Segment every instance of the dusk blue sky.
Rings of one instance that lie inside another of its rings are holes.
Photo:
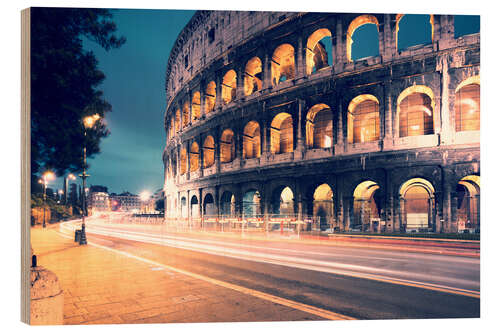
[[[109,113],[105,120],[111,132],[110,136],[102,141],[100,154],[89,160],[90,166],[88,184],[107,186],[109,192],[129,191],[133,193],[139,193],[144,190],[152,192],[163,187],[163,174],[162,153],[165,146],[166,134],[163,125],[166,98],[164,89],[166,66],[171,48],[179,33],[192,16],[195,11],[167,10],[130,10],[120,9],[112,11],[118,28],[118,34],[126,37],[127,41],[121,48],[107,52],[94,43],[86,41],[84,47],[93,51],[99,62],[99,68],[106,74],[106,79],[100,88],[104,93],[106,100],[113,106],[113,112]],[[410,45],[430,43],[429,15],[411,15],[404,18],[400,24],[400,33],[404,34],[400,42],[400,48],[405,48]],[[372,23],[355,30],[352,58],[357,59],[379,54],[376,27]],[[461,16],[457,18],[456,34],[461,35],[479,31],[479,16]]]

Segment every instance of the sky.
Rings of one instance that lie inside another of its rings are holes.
[[[102,185],[108,187],[108,193],[119,193],[127,191],[137,194],[143,191],[153,192],[163,187],[163,173],[162,154],[165,146],[164,113],[166,106],[166,97],[164,88],[166,66],[171,49],[179,33],[196,11],[170,10],[158,10],[118,9],[113,11],[113,20],[117,25],[117,34],[125,36],[128,41],[120,48],[106,51],[92,41],[84,41],[84,48],[94,52],[99,62],[98,67],[106,74],[106,79],[98,88],[104,92],[105,99],[112,105],[113,111],[107,114],[105,121],[111,132],[110,136],[102,140],[101,153],[88,160],[90,164],[88,185]],[[430,42],[429,15],[409,15],[403,17],[400,23],[401,41],[397,44],[401,48]],[[353,35],[353,45],[352,56],[354,60],[378,54],[377,30],[375,25],[367,24],[357,29]],[[457,35],[479,31],[479,16],[460,16],[457,20]],[[53,184],[58,188],[62,187],[59,179],[59,185]]]

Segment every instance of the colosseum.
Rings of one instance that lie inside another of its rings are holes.
[[[288,223],[305,232],[411,233],[416,232],[451,233],[462,232],[479,233],[480,223],[480,32],[456,36],[454,15],[426,15],[430,42],[403,48],[399,45],[404,32],[402,14],[377,14],[198,11],[178,36],[168,60],[165,85],[167,100],[164,121],[167,138],[163,154],[166,221],[199,225],[236,225],[272,230],[279,224]],[[378,53],[358,59],[353,55],[357,32],[366,26],[372,27],[378,40]]]

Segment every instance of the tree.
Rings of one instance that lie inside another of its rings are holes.
[[[31,171],[33,188],[37,189],[36,174],[46,169],[52,169],[59,177],[68,171],[75,172],[83,169],[83,158],[82,153],[84,138],[82,119],[86,116],[97,113],[102,117],[113,108],[103,97],[103,92],[96,89],[106,76],[98,69],[98,61],[93,53],[83,49],[82,38],[88,38],[107,50],[120,47],[125,41],[125,37],[117,37],[114,33],[117,29],[115,23],[111,21],[112,15],[108,9],[47,8],[31,8]],[[98,122],[93,129],[87,131],[86,145],[88,158],[100,152],[99,146],[100,140],[110,134],[103,122]]]
[[[155,202],[155,210],[157,211],[164,212],[164,200],[162,199],[160,199]]]

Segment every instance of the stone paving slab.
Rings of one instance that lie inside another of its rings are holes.
[[[52,271],[58,276],[64,295],[64,324],[97,324],[142,323],[223,322],[324,320],[314,315],[209,283],[161,267],[157,267],[92,245],[80,246],[71,239],[66,238],[59,234],[56,228],[36,228],[31,228],[31,240],[34,252],[37,256],[38,264]]]

